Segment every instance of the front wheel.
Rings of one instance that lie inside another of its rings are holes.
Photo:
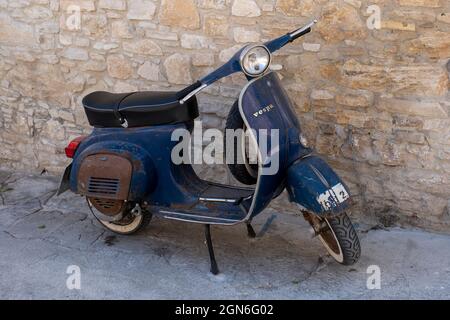
[[[310,223],[315,233],[319,238],[331,256],[339,263],[345,265],[352,265],[357,262],[360,256],[361,250],[359,239],[357,234],[349,217],[345,213],[329,218],[323,218],[310,213],[305,213],[304,216],[306,220]]]
[[[229,169],[233,176],[240,182],[247,185],[255,185],[257,181],[258,169],[258,165],[250,163],[248,156],[249,151],[245,144],[245,135],[242,134],[241,141],[233,141],[233,153],[234,157],[232,162],[228,164]],[[247,129],[241,116],[238,105],[238,101],[236,101],[231,108],[228,116],[226,122],[225,130],[229,129],[234,130],[232,131],[242,129],[245,133]],[[240,147],[241,151],[244,158],[244,163],[239,163],[238,158],[238,151]],[[228,145],[227,141],[227,137],[225,135],[224,139],[225,155],[231,151],[226,149]]]

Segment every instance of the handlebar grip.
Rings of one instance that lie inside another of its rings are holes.
[[[302,36],[312,31],[311,27],[308,27],[308,28],[297,33],[294,33],[290,34],[290,38],[289,42],[292,42]]]
[[[315,19],[303,27],[292,32],[288,34],[290,38],[289,42],[291,42],[308,33],[311,32],[312,28],[318,21]]]

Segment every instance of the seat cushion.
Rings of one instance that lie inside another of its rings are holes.
[[[90,124],[95,127],[123,127],[120,118],[127,120],[128,127],[136,127],[177,123],[191,121],[199,116],[197,101],[195,97],[183,104],[179,103],[176,92],[142,92],[122,93],[118,94],[101,91],[91,93],[84,98],[82,102]]]

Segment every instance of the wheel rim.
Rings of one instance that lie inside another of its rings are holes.
[[[306,218],[307,216],[307,220],[311,225],[329,254],[338,262],[343,264],[344,258],[343,251],[336,235],[329,221],[325,218],[321,218],[315,215],[309,214],[305,215]],[[322,223],[326,223],[325,227]]]
[[[112,222],[104,221],[99,219],[99,222],[105,226],[107,228],[112,231],[119,233],[128,233],[132,232],[138,228],[141,223],[142,219],[142,215],[140,216],[134,216],[130,223],[126,224],[119,224],[120,221],[116,223],[117,222]]]
[[[328,252],[337,262],[342,263],[344,260],[343,252],[339,242],[334,231],[331,226],[329,222],[326,218],[322,219],[326,222],[327,226],[327,230],[323,231],[319,234],[319,238],[324,246]]]
[[[89,199],[87,199],[88,205],[91,211],[94,216],[103,226],[112,231],[118,233],[131,233],[139,227],[141,223],[143,218],[142,214],[138,216],[133,215],[129,214],[120,220],[116,222],[107,221],[102,219],[98,213],[96,214],[97,209],[92,205]]]

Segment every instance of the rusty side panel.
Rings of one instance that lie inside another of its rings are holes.
[[[132,172],[132,165],[130,161],[122,156],[111,154],[95,154],[86,157],[82,163],[78,175],[78,192],[83,195],[93,198],[111,199],[120,200],[127,200],[130,187]]]

